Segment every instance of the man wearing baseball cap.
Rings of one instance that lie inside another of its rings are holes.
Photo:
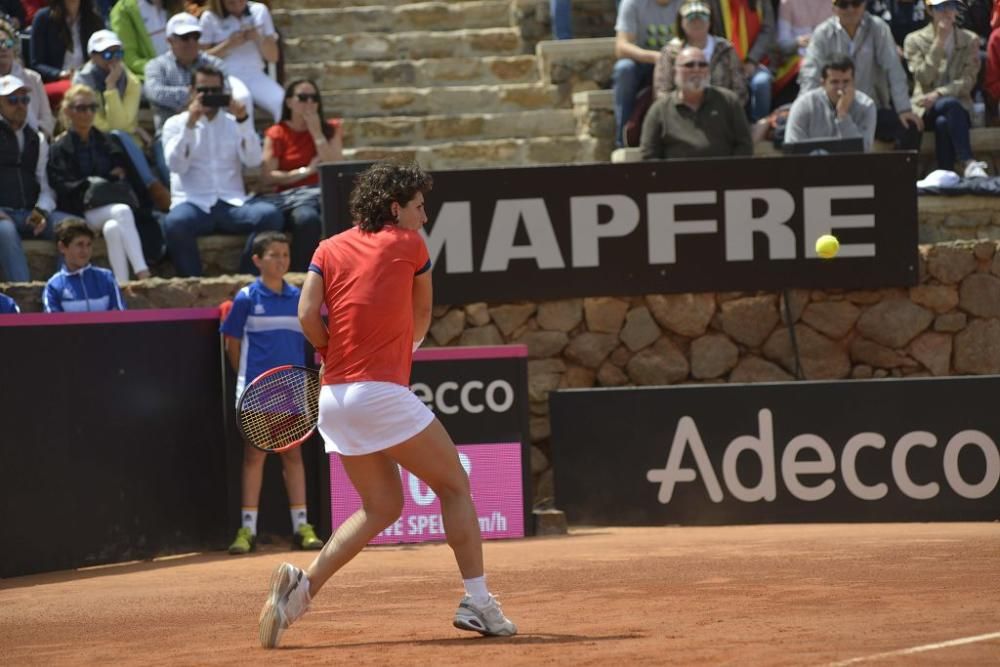
[[[33,70],[25,68],[18,58],[18,47],[20,40],[18,33],[14,26],[0,18],[0,76],[13,75],[22,80],[29,88],[32,99],[28,111],[28,121],[31,125],[44,132],[47,137],[51,137],[55,127],[55,121],[48,102],[41,76]]]
[[[177,13],[167,21],[166,34],[170,50],[147,63],[144,91],[154,110],[154,122],[158,132],[168,117],[186,110],[190,99],[191,84],[194,71],[200,66],[209,66],[226,73],[225,65],[221,59],[203,52],[199,48],[201,29],[198,19],[189,13]],[[227,76],[227,82],[233,98],[247,106],[251,94],[245,85],[235,77]]]
[[[13,75],[0,76],[0,277],[9,282],[26,282],[30,280],[30,274],[20,238],[53,239],[53,226],[69,215],[54,211],[55,200],[47,179],[46,168],[48,156],[48,145],[43,134],[27,123],[28,107],[31,100],[30,90],[23,80]]]

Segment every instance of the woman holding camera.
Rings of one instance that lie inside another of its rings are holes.
[[[311,257],[320,240],[321,228],[318,164],[342,160],[342,132],[340,119],[325,119],[319,87],[312,80],[300,79],[291,82],[286,88],[281,121],[267,129],[264,141],[262,178],[265,184],[276,187],[277,194],[266,197],[282,210],[285,216],[286,228],[292,234],[291,255],[291,271],[306,271]]]
[[[208,9],[201,14],[200,21],[202,32],[200,42],[207,53],[222,58],[226,66],[227,73],[243,82],[250,91],[253,104],[261,106],[270,112],[276,123],[281,119],[283,91],[280,85],[265,73],[265,63],[275,63],[279,57],[278,38],[268,7],[261,3],[245,0],[209,0]],[[253,116],[253,109],[248,106],[247,111]]]
[[[95,200],[114,198],[124,199],[136,197],[127,180],[128,159],[123,150],[106,135],[94,127],[94,118],[99,105],[95,94],[89,87],[77,84],[67,91],[61,103],[61,121],[67,129],[51,146],[47,168],[49,181],[56,194],[59,210],[83,217],[91,228],[104,234],[109,262],[118,283],[129,281],[129,263],[139,280],[150,276],[144,256],[132,208],[123,201],[93,204]]]

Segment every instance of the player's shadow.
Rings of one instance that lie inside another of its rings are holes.
[[[467,642],[483,642],[496,643],[501,642],[514,645],[540,645],[585,642],[616,641],[631,639],[638,639],[645,636],[640,633],[632,632],[621,634],[602,636],[543,633],[519,634],[513,637],[499,637],[469,636],[440,639],[376,641],[346,643],[342,642],[301,646],[282,646],[280,650],[288,651],[330,649],[354,649],[398,645],[455,647]]]

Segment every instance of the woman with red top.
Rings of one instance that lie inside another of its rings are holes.
[[[356,226],[321,242],[313,258],[301,293],[298,312],[303,332],[324,358],[318,429],[328,452],[337,453],[362,502],[362,508],[340,526],[306,571],[284,562],[272,574],[270,594],[259,619],[261,644],[268,648],[276,646],[282,632],[303,614],[322,585],[378,534],[397,520],[404,505],[398,465],[422,479],[440,499],[445,530],[467,591],[453,619],[453,626],[487,635],[511,636],[517,627],[507,619],[486,587],[480,531],[468,481],[455,447],[441,423],[408,386],[412,355],[426,334],[431,321],[432,289],[429,253],[419,230],[426,222],[424,195],[432,186],[431,178],[415,166],[382,162],[361,174],[349,202]],[[320,308],[326,304],[329,324],[324,326]]]
[[[285,213],[285,228],[292,236],[290,270],[304,272],[319,241],[321,227],[318,164],[342,160],[342,140],[341,121],[337,119],[325,120],[318,86],[312,80],[300,79],[292,82],[286,87],[281,121],[266,130],[264,142],[262,175],[265,184],[275,187],[278,193],[267,198]]]

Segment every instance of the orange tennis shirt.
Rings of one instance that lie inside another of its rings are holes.
[[[383,381],[408,386],[412,360],[413,326],[413,282],[415,276],[431,268],[427,246],[418,231],[400,229],[395,224],[386,224],[379,232],[365,232],[356,226],[321,242],[314,255],[308,270],[323,277],[325,303],[327,307],[329,341],[324,361],[323,385],[365,381]]]

